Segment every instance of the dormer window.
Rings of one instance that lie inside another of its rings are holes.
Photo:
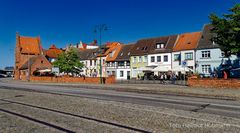
[[[109,53],[110,58],[112,58],[115,52],[115,50]]]
[[[123,56],[123,52],[121,52],[120,56]]]
[[[156,46],[157,49],[164,49],[165,48],[165,44],[163,43],[157,43]]]
[[[114,57],[113,56],[113,53],[112,52],[109,54],[110,58]]]

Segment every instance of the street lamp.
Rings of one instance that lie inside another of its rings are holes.
[[[107,25],[105,24],[99,24],[101,25],[96,25],[94,31],[94,33],[99,33],[99,40],[100,54],[100,68],[99,72],[100,76],[100,83],[102,84],[103,83],[102,76],[102,54],[101,56],[102,52],[101,48],[102,40],[102,33],[103,31],[107,31],[108,29]]]

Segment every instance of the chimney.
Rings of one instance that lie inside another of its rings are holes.
[[[91,46],[97,46],[97,40],[96,39],[92,41],[94,42],[91,43]]]

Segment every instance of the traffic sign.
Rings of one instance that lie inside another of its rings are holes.
[[[187,66],[187,61],[182,61],[182,66],[185,67]]]

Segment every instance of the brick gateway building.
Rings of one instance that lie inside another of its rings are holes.
[[[30,37],[20,36],[17,32],[16,35],[16,39],[15,58],[15,73],[14,75],[15,79],[20,80],[26,80],[28,76],[29,76],[33,75],[34,72],[38,70],[49,69],[53,68],[52,67],[51,63],[49,62],[43,54],[43,50],[41,44],[40,37]],[[30,75],[29,74],[30,71]]]

